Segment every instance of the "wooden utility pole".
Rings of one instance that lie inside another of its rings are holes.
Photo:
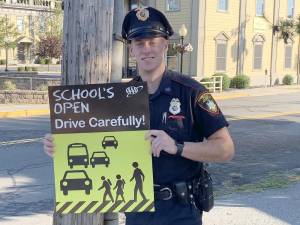
[[[114,1],[108,0],[75,0],[64,0],[63,51],[62,74],[62,84],[66,85],[83,84],[105,83],[110,81],[111,73],[112,49],[113,14],[114,10]],[[53,219],[53,225],[103,225],[103,214],[99,213],[89,214],[77,214],[59,215],[54,212]]]
[[[124,0],[114,0],[114,11],[113,32],[112,53],[112,58],[113,58],[112,62],[111,81],[112,82],[121,82],[122,78],[122,67],[123,63],[124,45],[121,38],[122,24],[125,13],[125,9]],[[104,225],[118,225],[118,213],[107,213],[105,214],[104,215]]]
[[[77,84],[105,83],[110,81],[111,70],[112,48],[113,13],[114,9],[114,1],[108,0],[91,0],[87,1],[83,0],[78,0],[74,1],[70,0],[64,0],[64,18],[63,51],[63,60],[62,67],[63,83],[68,85]]]
[[[120,82],[122,78],[122,68],[123,62],[124,48],[124,44],[123,44],[121,35],[123,18],[124,18],[125,14],[125,4],[124,0],[114,0],[114,11],[113,32],[113,39],[112,54],[113,58],[112,63],[112,70],[111,81],[114,82]]]

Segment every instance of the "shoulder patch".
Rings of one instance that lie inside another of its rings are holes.
[[[213,98],[210,93],[206,92],[201,92],[203,93],[199,93],[198,97],[197,95],[197,100],[196,100],[198,105],[203,109],[215,115],[221,114],[220,113],[220,111],[217,105],[217,104]]]

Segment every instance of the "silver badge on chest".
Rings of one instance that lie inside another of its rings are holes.
[[[181,107],[180,109],[181,104],[179,99],[177,98],[173,98],[170,103],[169,112],[174,115],[176,115],[180,113],[181,111]]]

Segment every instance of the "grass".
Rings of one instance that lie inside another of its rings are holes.
[[[275,172],[268,173],[264,178],[257,181],[257,182],[239,185],[232,185],[230,181],[228,181],[224,182],[222,187],[218,190],[215,191],[215,196],[218,197],[234,193],[251,193],[260,192],[271,189],[282,188],[287,187],[298,182],[300,182],[300,168],[298,168],[293,170],[274,173]]]

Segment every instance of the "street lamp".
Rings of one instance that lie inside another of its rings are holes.
[[[179,34],[181,39],[181,46],[182,50],[180,52],[181,56],[180,69],[180,73],[182,73],[183,63],[183,53],[184,55],[183,47],[184,49],[183,45],[184,47],[183,42],[184,38],[187,34],[187,29],[185,25],[186,24],[182,24],[179,30]]]

